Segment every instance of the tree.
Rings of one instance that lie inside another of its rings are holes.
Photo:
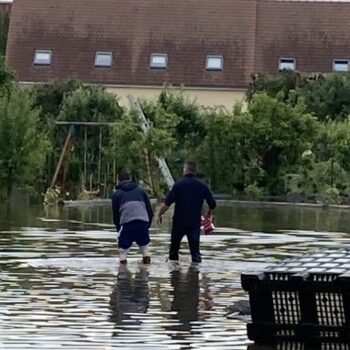
[[[1,56],[5,56],[6,52],[7,41],[9,25],[9,14],[5,12],[0,12],[0,54]]]
[[[346,120],[342,121],[329,121],[321,124],[320,130],[317,138],[315,142],[315,152],[318,161],[327,161],[332,159],[338,163],[342,168],[348,172],[350,172],[350,116]]]
[[[35,107],[40,108],[41,112],[41,116],[43,121],[47,120],[49,118],[56,119],[60,113],[62,103],[65,97],[82,86],[80,82],[76,80],[54,80],[54,81],[47,83],[35,85],[32,89],[33,103]]]
[[[278,93],[282,92],[287,100],[290,91],[295,90],[300,83],[301,79],[300,74],[296,72],[289,70],[283,70],[277,75],[272,77],[267,75],[263,73],[256,73],[251,76],[251,81],[249,85],[247,93],[247,98],[249,102],[256,93],[263,92],[272,97],[275,97]]]
[[[282,91],[285,101],[288,100],[290,92],[295,90],[298,96],[303,98],[309,112],[314,114],[318,119],[323,121],[330,120],[344,120],[350,113],[350,77],[349,73],[335,73],[324,75],[320,74],[306,75],[302,76],[294,71],[281,71],[278,75],[271,77],[260,73],[252,75],[251,82],[247,94],[248,101],[251,101],[255,93],[264,92],[271,97],[275,97]]]
[[[159,95],[159,104],[167,114],[175,115],[177,122],[173,130],[173,134],[182,149],[186,149],[190,152],[199,146],[205,136],[206,130],[202,111],[199,105],[197,105],[195,101],[191,101],[185,98],[182,92],[173,92],[165,90]]]
[[[231,193],[235,189],[243,190],[244,186],[247,181],[246,177],[249,173],[248,169],[251,165],[249,155],[250,141],[252,137],[251,133],[252,127],[252,118],[249,114],[238,109],[232,114],[228,114],[222,109],[207,109],[204,115],[205,119],[206,134],[199,149],[196,153],[196,157],[199,161],[201,170],[206,174],[211,187],[216,191]]]
[[[38,175],[44,164],[46,153],[48,152],[50,145],[45,135],[40,131],[39,124],[39,110],[33,109],[31,100],[27,92],[17,86],[13,86],[11,91],[8,95],[0,97],[0,188],[3,196],[8,197],[14,188],[33,187],[37,181]]]
[[[16,81],[16,74],[6,65],[4,56],[0,56],[0,96],[2,96],[9,93],[12,87],[12,86]]]
[[[93,185],[100,188],[103,174],[108,166],[103,160],[105,160],[109,141],[108,128],[96,125],[95,127],[87,127],[78,125],[75,129],[75,137],[74,152],[70,153],[71,159],[69,163],[67,161],[65,174],[69,173],[65,181],[61,181],[69,184],[71,193],[79,182],[84,189],[90,177],[92,178]],[[120,107],[116,96],[107,92],[102,86],[81,86],[69,94],[65,94],[60,109],[57,119],[62,121],[77,122],[117,122],[125,111]],[[67,132],[67,128],[62,128],[57,130],[60,132],[59,141],[55,143],[57,145],[56,154],[61,151]],[[57,163],[57,155],[55,161]],[[86,165],[86,173],[84,170]]]
[[[115,122],[123,112],[123,110],[119,105],[116,96],[107,92],[102,86],[82,86],[67,95],[65,95],[61,106],[58,118],[59,120],[72,121],[97,122]]]
[[[323,121],[330,120],[342,120],[346,119],[350,112],[350,75],[345,73],[335,73],[327,75],[318,75],[314,77],[309,77],[305,78],[297,89],[298,95],[303,97],[309,111],[315,115],[318,119]]]

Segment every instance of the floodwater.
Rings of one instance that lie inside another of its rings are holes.
[[[113,349],[253,349],[246,335],[246,319],[232,314],[231,306],[237,301],[247,298],[246,293],[240,289],[240,272],[258,271],[287,257],[296,257],[316,249],[343,246],[350,243],[350,219],[347,210],[234,206],[219,207],[216,213],[216,231],[214,235],[202,236],[203,264],[192,266],[186,243],[182,247],[180,264],[166,262],[169,239],[169,219],[161,228],[152,228],[152,265],[142,266],[136,247],[131,251],[127,266],[118,267],[115,237],[111,223],[111,212],[109,207],[80,207],[49,209],[2,205],[0,212],[0,349],[63,349],[67,350],[86,349],[102,350]]]

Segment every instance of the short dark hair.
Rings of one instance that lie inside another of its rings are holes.
[[[119,182],[129,180],[131,179],[131,176],[129,170],[125,168],[123,168],[119,170],[118,175],[118,180]]]
[[[184,165],[187,172],[194,174],[196,174],[197,170],[197,166],[195,161],[186,161]]]

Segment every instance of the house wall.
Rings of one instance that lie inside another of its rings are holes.
[[[239,102],[245,104],[246,92],[244,89],[210,89],[188,88],[182,88],[183,94],[190,100],[195,100],[198,104],[209,107],[218,106],[222,106],[231,111],[234,104]],[[150,99],[156,99],[162,91],[162,87],[144,86],[108,86],[107,91],[116,95],[119,99],[120,104],[125,107],[129,106],[127,96],[130,95],[137,97],[141,99],[145,98]],[[177,89],[172,89],[176,91]]]

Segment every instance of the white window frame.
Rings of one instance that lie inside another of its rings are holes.
[[[206,70],[209,71],[222,71],[224,66],[224,59],[223,55],[216,55],[210,54],[206,56]],[[219,67],[215,66],[217,67],[210,66],[210,60],[214,60],[212,59],[219,60],[220,60],[220,65]]]
[[[33,64],[37,66],[50,66],[52,62],[52,50],[46,50],[36,49],[34,55],[34,57]],[[46,62],[38,60],[38,55],[41,54],[48,54],[49,56],[49,60]]]
[[[100,68],[110,68],[112,66],[113,60],[113,53],[110,51],[97,51],[95,55],[95,67]],[[106,56],[110,57],[110,63],[108,64],[102,64],[98,63],[98,60],[99,56]]]
[[[152,53],[150,56],[150,68],[155,69],[167,69],[168,65],[168,55],[164,53]],[[164,63],[154,62],[155,57],[156,58],[164,58]]]
[[[335,59],[334,58],[332,67],[334,72],[349,72],[349,59]],[[337,64],[339,65],[343,64],[341,65],[345,66],[345,62],[347,63],[346,66],[347,69],[337,69]],[[341,62],[343,63],[340,63]]]
[[[279,71],[288,70],[295,71],[296,69],[296,59],[291,57],[280,57],[278,63],[278,67]],[[292,65],[292,67],[289,66]],[[286,66],[283,66],[284,65]]]

